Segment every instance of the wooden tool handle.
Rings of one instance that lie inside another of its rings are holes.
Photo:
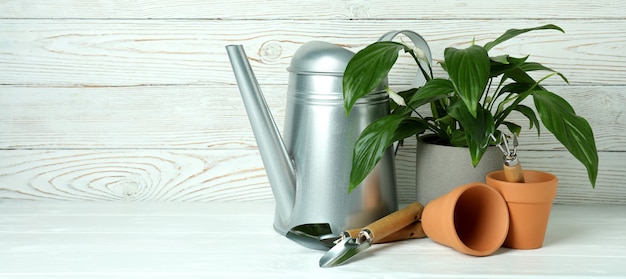
[[[351,238],[357,238],[359,233],[362,229],[358,228],[357,229],[353,229],[345,231],[346,232],[350,235]]]
[[[403,240],[410,239],[422,238],[427,237],[422,227],[422,224],[419,220],[379,240],[375,239],[374,243],[385,243]]]
[[[426,237],[420,221],[417,221],[381,239],[375,239],[373,244],[381,243],[385,243],[403,240],[409,239],[413,239],[422,238]],[[356,238],[362,229],[354,229],[346,231],[352,238]]]
[[[524,183],[525,181],[521,163],[518,163],[514,166],[510,166],[504,165],[504,172],[505,178],[508,182],[519,183]]]
[[[375,243],[381,240],[395,232],[400,230],[415,222],[419,221],[424,208],[425,207],[418,202],[414,202],[404,208],[378,220],[365,227],[363,230],[369,230],[372,242]]]

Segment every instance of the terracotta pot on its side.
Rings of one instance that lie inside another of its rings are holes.
[[[507,202],[510,216],[510,226],[508,235],[503,246],[518,249],[534,249],[542,247],[546,231],[552,204],[557,192],[558,179],[555,175],[545,172],[529,170],[523,170],[525,183],[514,183],[506,181],[503,171],[495,171],[488,174],[486,178],[486,183],[499,191]]]
[[[506,203],[498,191],[483,183],[474,182],[457,187],[450,192],[430,202],[424,209],[422,215],[422,226],[425,233],[430,239],[438,243],[451,247],[460,252],[475,256],[487,256],[498,250],[505,240],[509,226],[509,216]]]

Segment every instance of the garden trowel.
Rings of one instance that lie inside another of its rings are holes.
[[[286,237],[308,248],[319,250],[327,251],[341,241],[344,241],[348,238],[357,239],[359,232],[363,229],[352,229],[343,232],[341,236],[332,233],[329,224],[323,223],[318,224],[305,224],[294,227],[287,233]],[[414,238],[421,238],[425,236],[420,222],[415,222],[403,228],[394,232],[386,237],[374,240],[373,244],[381,243],[385,243]]]
[[[312,224],[303,224],[294,227],[287,232],[286,237],[308,248],[325,251],[329,250],[340,237],[332,232],[331,226],[327,223],[317,223]]]
[[[370,224],[356,233],[356,230],[345,231],[342,237],[335,246],[328,251],[319,261],[320,267],[330,267],[342,264],[361,252],[370,247],[372,244],[412,238],[424,238],[426,235],[422,229],[420,220],[422,211],[425,208],[420,203],[414,202],[403,209],[395,212]]]

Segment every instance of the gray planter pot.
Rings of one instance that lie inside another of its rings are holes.
[[[463,147],[455,147],[424,143],[418,141],[416,152],[416,173],[417,201],[425,205],[432,200],[449,192],[456,187],[472,182],[480,182],[485,183],[486,173],[503,168],[503,156],[500,150],[494,146],[489,148],[482,158],[479,164],[474,168],[472,165],[470,155],[468,149]]]

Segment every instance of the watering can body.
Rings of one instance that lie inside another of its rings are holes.
[[[372,173],[351,194],[347,191],[354,145],[361,131],[375,120],[389,113],[389,99],[383,88],[379,88],[358,102],[347,116],[343,105],[342,78],[346,65],[354,53],[338,46],[324,42],[314,41],[302,45],[295,54],[288,69],[289,77],[283,137],[278,131],[241,46],[227,46],[233,68],[276,202],[274,229],[284,236],[291,228],[304,224],[328,223],[333,233],[339,235],[343,230],[361,227],[397,210],[395,171],[392,149],[388,150]]]

